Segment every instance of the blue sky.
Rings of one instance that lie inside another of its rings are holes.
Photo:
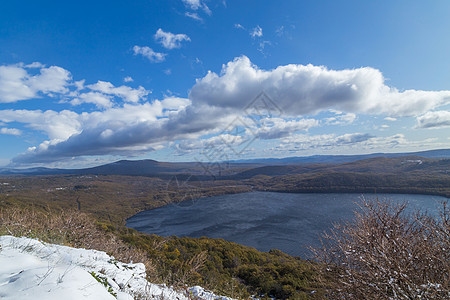
[[[303,156],[319,154],[358,154],[378,152],[401,152],[445,148],[450,147],[450,60],[447,55],[450,51],[450,3],[445,1],[253,1],[189,0],[145,1],[2,1],[0,7],[0,165],[17,166],[83,167],[123,159],[154,159],[164,161],[201,161],[269,157]]]

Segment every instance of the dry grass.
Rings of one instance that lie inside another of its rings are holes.
[[[105,252],[119,260],[125,262],[144,263],[148,274],[150,278],[156,277],[156,270],[147,254],[133,246],[126,244],[110,231],[108,232],[107,226],[97,223],[95,219],[89,215],[75,210],[38,210],[31,208],[12,208],[0,208],[0,235],[5,235],[22,236],[34,238],[50,243],[65,245],[80,248],[93,249]]]

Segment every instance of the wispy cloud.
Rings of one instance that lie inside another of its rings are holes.
[[[197,13],[187,12],[184,14],[188,17],[198,21],[202,22],[203,20]]]
[[[85,103],[89,103],[93,104],[99,108],[109,108],[113,106],[112,98],[111,96],[96,92],[86,92],[88,93],[83,93],[69,102],[73,105],[80,105]]]
[[[133,82],[134,81],[132,77],[128,76],[124,77],[123,81],[126,83]]]
[[[208,15],[211,15],[212,13],[211,11],[204,1],[198,0],[182,0],[182,1],[185,5],[188,8],[195,11],[201,9]]]
[[[186,41],[191,41],[191,39],[185,34],[174,34],[170,32],[166,32],[159,28],[154,36],[155,40],[163,45],[166,49],[170,49],[179,48],[181,47],[181,42]]]
[[[199,10],[197,9],[201,8],[202,4],[200,0],[182,0],[183,3],[188,7],[193,10]]]
[[[284,138],[293,134],[299,131],[306,131],[314,127],[319,126],[319,121],[314,119],[287,120],[280,118],[269,118],[271,119],[261,120],[262,124],[260,127],[255,130],[253,134],[257,137],[261,139],[277,139]]]
[[[397,118],[391,117],[385,117],[384,120],[392,122],[397,121]]]
[[[258,25],[250,31],[250,34],[252,38],[261,37],[263,36],[263,32],[262,28]]]
[[[160,53],[156,52],[151,48],[146,46],[142,47],[136,45],[133,47],[134,55],[141,55],[143,56],[152,62],[157,63],[163,62],[164,61],[167,54],[165,53]]]
[[[98,81],[97,83],[86,86],[91,90],[101,92],[101,93],[116,96],[122,98],[124,101],[136,103],[145,98],[150,92],[141,86],[136,89],[123,85],[116,88],[112,83],[103,81]]]
[[[16,135],[17,136],[22,134],[22,131],[18,129],[14,128],[0,128],[0,134],[12,135]]]
[[[351,133],[347,134],[340,135],[332,134],[314,135],[298,134],[292,135],[284,139],[283,138],[279,147],[280,150],[304,150],[320,148],[324,149],[331,148],[335,148],[345,146],[350,146],[360,144],[374,138],[374,136],[368,134],[362,133]]]
[[[347,125],[353,123],[356,119],[356,114],[352,113],[344,113],[339,111],[333,110],[329,110],[334,113],[335,113],[335,116],[327,118],[324,120],[326,124],[331,125]]]
[[[263,37],[263,29],[258,25],[252,29],[251,30],[247,30],[244,26],[239,23],[235,23],[234,26],[237,29],[243,30],[247,32],[253,40],[253,41],[257,46],[257,50],[263,54],[265,57],[266,55],[266,46],[271,45],[272,45],[272,42],[268,40],[264,40]]]

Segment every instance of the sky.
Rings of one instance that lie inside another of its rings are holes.
[[[87,167],[124,159],[153,159],[161,161],[218,161],[259,158],[319,155],[362,154],[384,152],[406,152],[450,148],[450,32],[450,1],[301,1],[233,0],[39,1],[1,1],[0,7],[0,166],[17,167]]]

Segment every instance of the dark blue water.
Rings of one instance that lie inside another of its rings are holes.
[[[361,201],[361,194],[303,194],[260,192],[218,196],[199,199],[193,202],[187,202],[180,205],[169,205],[152,210],[142,212],[128,219],[127,226],[143,232],[166,236],[174,235],[179,236],[220,238],[248,246],[254,247],[261,251],[267,251],[271,249],[279,249],[288,254],[300,256],[305,258],[309,257],[308,246],[319,246],[319,236],[331,227],[332,223],[353,219],[353,211],[359,208],[355,202]],[[408,207],[411,211],[418,209],[436,214],[442,201],[446,201],[444,197],[421,195],[385,194],[377,196],[381,199],[386,198],[396,201],[408,201]],[[374,199],[375,195],[365,195],[366,199]]]

